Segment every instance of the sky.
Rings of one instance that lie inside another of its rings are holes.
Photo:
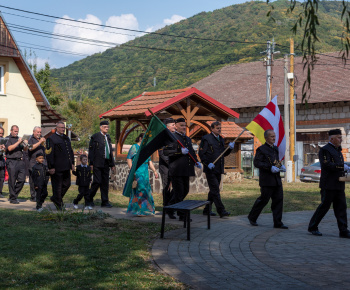
[[[103,51],[118,44],[126,42],[144,34],[135,32],[100,26],[101,25],[151,32],[190,17],[204,11],[206,12],[245,2],[241,0],[179,0],[175,1],[157,0],[76,0],[69,0],[52,1],[44,0],[0,0],[0,9],[2,14],[22,52],[26,51],[28,62],[35,62],[39,68],[43,67],[45,62],[49,62],[51,68],[58,68],[66,66],[89,55]],[[58,17],[63,19],[52,18],[7,8],[1,6],[6,6],[12,8]],[[79,37],[79,43],[63,40],[60,35]],[[87,44],[86,38],[105,42],[100,45]],[[94,25],[69,21],[64,19],[70,19],[99,24]],[[33,30],[43,30],[42,36],[38,36]],[[54,32],[55,38],[51,37]]]

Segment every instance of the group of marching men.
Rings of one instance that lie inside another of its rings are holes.
[[[33,128],[33,134],[29,140],[23,140],[18,136],[19,128],[16,124],[12,126],[6,144],[0,145],[0,197],[3,198],[2,192],[6,167],[8,172],[9,200],[10,204],[19,204],[18,196],[22,189],[25,182],[25,167],[23,151],[28,151],[30,169],[29,174],[31,197],[31,201],[36,202],[36,208],[39,212],[43,210],[42,206],[48,194],[47,185],[51,176],[52,191],[53,195],[49,199],[54,203],[58,210],[64,210],[63,198],[71,184],[71,170],[77,177],[76,182],[79,192],[78,196],[74,199],[73,204],[74,208],[78,209],[78,202],[84,198],[85,202],[85,209],[93,209],[94,204],[93,200],[99,187],[101,192],[101,207],[113,207],[108,198],[109,182],[109,172],[111,167],[114,172],[114,160],[112,152],[111,138],[107,133],[109,129],[109,124],[107,120],[100,123],[100,131],[91,137],[89,147],[89,155],[80,155],[81,164],[75,167],[74,164],[74,156],[70,140],[67,135],[64,134],[66,129],[64,122],[57,122],[55,132],[50,137],[46,139],[41,136],[41,128],[37,126]],[[0,127],[0,138],[4,137],[4,130]]]
[[[0,197],[3,197],[2,193],[5,171],[5,154],[9,180],[10,203],[19,204],[17,198],[25,182],[25,167],[23,159],[23,150],[29,150],[30,164],[31,168],[30,173],[31,197],[37,204],[37,210],[41,212],[43,203],[48,194],[47,190],[48,176],[51,176],[53,196],[50,198],[59,210],[64,208],[63,198],[71,183],[71,169],[77,177],[77,182],[79,193],[73,203],[74,208],[78,208],[78,202],[84,198],[86,209],[92,209],[94,205],[93,200],[99,187],[101,192],[101,207],[113,207],[108,198],[109,178],[109,171],[111,167],[114,172],[115,168],[110,135],[108,135],[109,125],[108,121],[100,121],[100,131],[91,137],[88,156],[80,155],[81,164],[75,167],[73,151],[70,140],[65,134],[65,125],[62,121],[57,123],[55,133],[45,140],[41,135],[41,127],[35,127],[32,136],[28,141],[18,137],[19,130],[18,126],[13,125],[6,145],[0,145]],[[220,196],[220,188],[221,176],[224,172],[224,157],[230,154],[236,143],[230,142],[225,151],[225,142],[221,135],[221,123],[217,121],[211,124],[211,133],[203,136],[198,153],[202,163],[198,161],[190,139],[186,134],[186,121],[183,117],[176,120],[169,118],[164,120],[165,125],[174,135],[179,142],[174,142],[159,150],[159,170],[162,177],[164,206],[170,205],[183,201],[189,192],[190,183],[189,178],[195,175],[194,167],[203,168],[209,185],[208,201],[215,204],[216,210],[221,218],[231,214],[225,209]],[[338,179],[350,172],[350,168],[344,162],[341,145],[342,141],[341,129],[334,129],[329,131],[329,143],[320,149],[319,158],[321,165],[321,175],[320,182],[321,202],[311,219],[307,230],[314,236],[323,236],[317,227],[332,205],[339,229],[339,236],[343,238],[350,238],[347,221],[347,207],[345,195],[345,182]],[[257,149],[254,159],[254,166],[259,168],[259,184],[261,188],[261,194],[256,200],[248,216],[248,220],[252,226],[258,226],[257,220],[264,207],[272,199],[271,208],[273,216],[274,228],[289,229],[282,221],[283,203],[283,190],[280,173],[287,171],[279,159],[278,148],[274,145],[276,137],[274,130],[266,130],[264,134],[266,142]],[[208,209],[212,207],[207,205],[202,214],[215,216],[216,214]],[[167,211],[169,218],[176,219],[173,211]],[[184,213],[178,212],[179,220],[184,220]],[[4,130],[0,126],[0,138],[4,137]],[[93,181],[90,188],[91,178],[93,174]]]

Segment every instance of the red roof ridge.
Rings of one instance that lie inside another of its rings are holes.
[[[147,92],[147,91],[142,93],[143,96],[161,95],[167,94],[178,93],[186,91],[192,88],[193,87],[186,87],[188,88],[181,89],[171,90],[161,91],[151,92]]]

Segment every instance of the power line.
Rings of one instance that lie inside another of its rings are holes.
[[[30,11],[20,9],[6,6],[2,5],[0,5],[0,7],[2,7],[7,9],[14,10],[26,13],[33,14],[46,17],[57,19],[74,22],[92,25],[102,27],[123,30],[128,31],[148,34],[153,35],[157,35],[173,37],[180,38],[195,40],[211,41],[216,42],[222,42],[231,43],[233,42],[245,44],[264,44],[265,46],[265,43],[253,42],[242,41],[232,40],[214,39],[206,38],[194,37],[178,35],[164,33],[156,32],[151,32],[124,28],[106,25],[93,23],[79,20],[69,19],[51,15]]]
[[[188,51],[173,49],[167,49],[155,47],[144,46],[124,44],[115,43],[111,42],[85,38],[74,36],[69,35],[52,33],[47,31],[37,29],[20,25],[12,24],[8,24],[9,27],[11,27],[11,30],[18,32],[35,35],[44,37],[48,38],[47,34],[52,38],[67,41],[69,41],[65,39],[69,39],[70,43],[72,39],[76,40],[74,42],[91,45],[101,46],[110,48],[115,47],[119,47],[122,49],[126,47],[131,48],[144,49],[161,51],[166,52],[172,52],[185,53],[203,55],[201,54],[222,55],[231,55],[234,53],[216,53],[208,52]],[[33,33],[24,32],[20,30],[32,32]]]

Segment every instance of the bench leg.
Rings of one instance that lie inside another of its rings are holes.
[[[187,240],[190,240],[190,221],[191,223],[190,214],[190,210],[186,212],[187,226]]]
[[[165,220],[165,210],[163,207],[162,216],[161,233],[161,237],[163,240],[164,236]]]
[[[207,228],[210,229],[210,215],[212,207],[211,203],[209,203],[209,208],[207,220]]]

